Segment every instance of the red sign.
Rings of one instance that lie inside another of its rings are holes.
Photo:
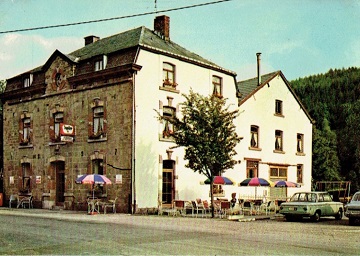
[[[60,135],[69,136],[75,136],[75,126],[70,125],[66,124],[60,123]]]

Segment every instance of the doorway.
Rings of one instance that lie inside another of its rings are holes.
[[[174,170],[175,162],[172,160],[164,160],[163,163],[162,184],[162,204],[167,206],[171,206],[172,202],[175,198],[175,189],[174,174]]]
[[[64,195],[65,191],[65,162],[61,161],[58,161],[53,163],[55,172],[56,174],[56,202],[55,202],[57,206],[63,206],[64,204],[65,199]]]

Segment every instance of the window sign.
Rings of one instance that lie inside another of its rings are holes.
[[[117,174],[116,176],[116,180],[115,183],[118,184],[122,184],[122,175],[121,174]]]

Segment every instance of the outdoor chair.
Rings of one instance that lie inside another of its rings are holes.
[[[270,207],[272,202],[270,201],[266,202],[263,202],[260,206],[260,211],[261,213],[265,212],[266,215],[268,215],[270,211]]]
[[[244,215],[246,212],[250,215],[252,215],[254,211],[253,207],[253,203],[249,201],[244,201],[243,204],[243,209]]]
[[[190,210],[191,210],[191,215],[193,218],[195,209],[192,202],[193,201],[186,201],[185,204],[185,212],[187,215],[187,211]]]
[[[174,212],[174,217],[179,211],[180,215],[186,215],[185,205],[185,201],[181,200],[174,200],[173,204]]]
[[[207,217],[207,214],[211,214],[211,208],[208,201],[206,199],[205,201],[204,199],[203,204],[204,209],[205,217]]]
[[[226,218],[227,214],[231,207],[229,206],[231,206],[231,202],[229,201],[220,201],[220,210],[219,214],[220,218],[224,218],[222,217]]]
[[[26,197],[21,200],[21,205],[24,209],[27,204],[29,206],[29,209],[32,208],[33,208],[33,196],[28,196],[30,197]]]
[[[19,203],[19,199],[18,195],[10,195],[9,202],[9,208],[11,208],[13,203],[14,204],[15,204],[17,208]]]
[[[194,201],[192,201],[193,206],[194,208],[194,212],[196,209],[196,217],[198,217],[199,212],[199,210],[202,216],[203,217],[205,209],[204,208],[202,204],[203,203],[198,203],[198,200]]]
[[[114,200],[110,200],[106,202],[103,203],[104,214],[106,214],[107,210],[107,208],[113,209],[111,210],[113,211],[111,212],[116,213],[116,204],[118,197],[117,198],[116,196]]]

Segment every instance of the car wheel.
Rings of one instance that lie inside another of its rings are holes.
[[[320,214],[318,211],[316,212],[315,213],[311,218],[312,221],[318,222],[320,219]]]
[[[341,220],[343,216],[343,213],[341,209],[340,208],[338,212],[335,216],[336,221],[337,220]]]
[[[349,218],[349,225],[355,225],[355,223],[356,219],[354,218]]]

